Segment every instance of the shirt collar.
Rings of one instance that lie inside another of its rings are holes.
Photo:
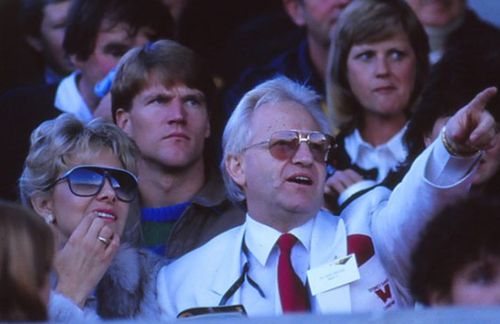
[[[247,213],[246,218],[245,243],[248,248],[262,266],[265,266],[277,242],[282,233],[271,227],[255,220]],[[310,251],[310,245],[313,226],[315,217],[304,224],[289,231],[292,234],[297,237],[298,241],[304,246],[307,251]]]
[[[83,122],[89,122],[93,117],[90,108],[88,107],[78,89],[77,83],[77,79],[80,74],[78,71],[75,71],[61,81],[57,89],[54,104],[56,108],[64,112],[70,113],[74,114],[77,118]]]
[[[407,154],[406,149],[403,144],[402,138],[407,128],[407,124],[398,131],[398,132],[385,143],[380,145],[376,147],[373,146],[362,138],[358,128],[357,128],[349,135],[345,139],[345,148],[348,153],[348,155],[352,157],[352,163],[355,164],[360,159],[360,155],[365,151],[386,150],[390,152],[394,158],[396,160],[401,162],[405,160]]]
[[[406,148],[403,143],[403,137],[405,133],[407,128],[407,124],[405,124],[405,126],[398,132],[385,144],[387,148],[392,154],[395,158],[397,160],[401,162],[405,160],[407,155],[407,151]]]

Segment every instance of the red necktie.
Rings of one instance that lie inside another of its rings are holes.
[[[294,246],[298,239],[292,234],[286,233],[287,234],[282,234],[278,240],[278,244],[280,251],[278,266],[278,285],[283,312],[302,312],[309,311],[310,307],[307,289],[305,288],[300,279],[296,274],[292,266],[290,256],[292,247]]]

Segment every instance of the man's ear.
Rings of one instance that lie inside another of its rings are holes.
[[[43,48],[41,40],[39,37],[36,37],[31,35],[27,35],[26,34],[25,39],[29,46],[35,50],[36,52],[41,53],[43,52]]]
[[[306,23],[304,17],[304,11],[303,4],[299,3],[300,0],[281,0],[283,1],[283,5],[287,13],[291,19],[296,25],[300,27],[305,26]]]
[[[240,187],[244,187],[246,184],[246,180],[245,167],[242,155],[229,155],[225,161],[225,166],[226,170],[230,176]]]
[[[118,108],[115,113],[115,118],[117,126],[123,130],[127,135],[131,136],[132,128],[132,126],[130,120],[130,113],[122,108]]]
[[[54,222],[53,209],[53,204],[52,199],[50,196],[42,195],[36,195],[30,199],[33,208],[38,215],[44,218],[47,222],[48,223],[50,223]]]

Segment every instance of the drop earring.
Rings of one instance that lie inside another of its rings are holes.
[[[55,221],[53,214],[49,214],[44,217],[46,223],[49,224],[53,224]]]

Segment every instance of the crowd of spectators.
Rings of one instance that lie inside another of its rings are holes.
[[[0,231],[4,238],[0,247],[0,320],[36,320],[169,319],[195,315],[268,316],[297,312],[319,314],[383,312],[399,309],[457,305],[500,305],[500,252],[499,248],[500,138],[498,134],[500,71],[500,29],[480,19],[463,0],[267,0],[247,1],[213,0],[10,0],[0,3],[0,99],[0,144],[4,149],[0,174]]]

